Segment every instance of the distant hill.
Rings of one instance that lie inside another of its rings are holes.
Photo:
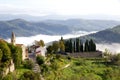
[[[0,21],[0,37],[3,38],[10,38],[12,30],[14,33],[15,31],[16,36],[24,36],[22,37],[32,36],[40,34],[55,35],[61,35],[73,33],[79,31],[88,31],[86,32],[93,31],[98,31],[108,28],[115,26],[120,24],[120,22],[116,21],[112,21],[100,20],[86,20],[78,19],[62,20],[48,20],[37,22],[27,21],[23,19],[13,19],[15,20],[4,21]]]
[[[0,37],[5,38],[9,38],[11,36],[11,32],[14,31],[17,36],[31,36],[39,34],[56,35],[55,34],[57,35],[58,33],[59,35],[66,34],[71,32],[67,26],[62,25],[48,24],[41,22],[36,23],[34,22],[30,22],[20,19],[14,19],[16,20],[4,21],[0,21]]]
[[[99,31],[109,28],[113,27],[117,25],[120,25],[120,22],[118,21],[103,20],[91,20],[77,19],[69,19],[67,20],[48,20],[44,21],[45,23],[60,24],[68,26],[72,31]]]
[[[111,28],[101,31],[100,31],[96,33],[85,36],[80,37],[83,39],[92,39],[90,38],[94,39],[97,43],[120,43],[120,25],[117,26],[113,28]]]

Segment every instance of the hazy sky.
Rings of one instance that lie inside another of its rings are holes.
[[[120,0],[0,0],[0,14],[23,14],[40,15],[49,15],[47,14],[51,15],[55,14],[60,15],[84,15],[95,14],[112,15],[120,15]]]

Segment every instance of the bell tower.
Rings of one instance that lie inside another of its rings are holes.
[[[11,44],[16,45],[16,38],[14,32],[12,32],[11,40]]]

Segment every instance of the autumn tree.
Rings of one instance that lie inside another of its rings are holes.
[[[45,45],[44,41],[42,40],[40,40],[39,43],[40,46],[44,47]]]
[[[64,53],[65,49],[65,43],[63,39],[63,38],[62,36],[59,42],[60,51],[63,51]]]
[[[56,53],[58,52],[60,45],[59,47],[59,42],[55,41],[55,43],[54,41],[52,45],[53,49],[53,52]]]

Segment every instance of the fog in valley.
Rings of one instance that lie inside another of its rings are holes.
[[[61,35],[64,39],[74,38],[86,35],[93,33],[96,33],[98,31],[87,32],[83,31],[79,31],[77,32],[72,34],[60,35],[46,35],[40,34],[35,36],[27,37],[16,37],[16,43],[23,44],[25,44],[27,46],[28,45],[32,45],[36,39],[38,42],[39,40],[43,40],[46,44],[47,43],[54,41],[57,41],[61,39]],[[97,48],[97,50],[103,51],[104,53],[105,49],[107,49],[114,54],[119,53],[120,51],[120,44],[118,43],[113,43],[109,44],[107,43],[103,44],[104,43],[100,44],[96,44]],[[12,40],[8,39],[6,41],[10,42]]]

